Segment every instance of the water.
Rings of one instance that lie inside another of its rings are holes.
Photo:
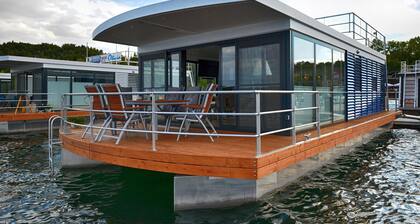
[[[49,176],[46,139],[46,135],[0,136],[0,223],[140,223],[345,223],[349,222],[358,223],[420,223],[420,132],[412,130],[394,130],[377,137],[369,143],[289,185],[267,196],[263,200],[238,207],[225,209],[211,209],[173,213],[172,175],[110,166],[104,166],[99,168],[63,170],[55,177]]]

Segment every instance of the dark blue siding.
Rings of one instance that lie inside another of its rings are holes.
[[[386,69],[385,65],[367,58],[347,52],[346,56],[347,86],[348,95],[347,100],[347,116],[348,120],[351,120],[383,111],[385,108],[385,98],[386,80],[385,73]]]

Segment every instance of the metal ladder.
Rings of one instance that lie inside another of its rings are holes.
[[[49,159],[49,164],[51,172],[54,176],[54,145],[60,145],[61,143],[60,139],[58,138],[54,139],[54,124],[56,120],[62,120],[62,117],[57,115],[53,115],[55,116],[51,116],[48,121],[48,141]]]

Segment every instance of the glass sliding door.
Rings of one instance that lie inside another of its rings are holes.
[[[256,47],[240,48],[239,51],[239,86],[252,86],[252,87],[268,85],[279,83],[280,78],[279,74],[280,66],[280,44],[269,44],[271,45],[255,46]]]
[[[156,90],[165,90],[166,84],[166,62],[165,64],[166,59],[164,58],[158,58],[154,59],[149,59],[143,60],[142,64],[143,64],[142,68],[143,80],[143,88],[145,91]]]
[[[297,91],[314,91],[314,64],[315,62],[314,43],[299,37],[295,36],[293,38],[293,55],[294,65],[293,69],[294,85],[294,89]],[[313,94],[307,93],[299,93],[295,94],[296,98],[296,108],[306,108],[314,106],[314,99]],[[306,110],[304,111],[298,111],[295,113],[296,119],[296,125],[301,125],[313,122],[314,120],[314,110]]]
[[[222,90],[231,90],[235,89],[236,85],[236,46],[221,47],[221,60],[220,64],[221,68],[221,82]],[[236,112],[236,103],[237,99],[235,94],[221,94],[219,98],[221,102],[221,108],[222,112],[232,113]],[[237,117],[229,116],[221,116],[221,124],[225,126],[234,127],[237,123]]]
[[[238,88],[241,89],[280,89],[280,43],[272,43],[263,45],[244,47],[239,47],[238,52]],[[278,94],[263,94],[261,97],[261,110],[263,111],[278,110],[281,106],[281,96]],[[240,94],[238,101],[238,110],[241,112],[255,112],[255,94]],[[262,118],[262,130],[267,131],[274,130],[280,126],[281,119],[279,114],[274,115],[267,115]],[[255,127],[255,118],[242,116],[238,118],[240,126],[246,129],[250,129]]]
[[[320,119],[321,123],[332,123],[332,106],[331,102],[332,80],[332,49],[318,44],[316,44],[316,90],[320,92],[320,98],[319,102],[320,110]]]

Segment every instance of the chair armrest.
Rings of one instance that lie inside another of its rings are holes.
[[[186,105],[182,105],[180,106],[184,108],[195,109],[202,109],[203,107],[201,105],[197,104],[187,104]]]

